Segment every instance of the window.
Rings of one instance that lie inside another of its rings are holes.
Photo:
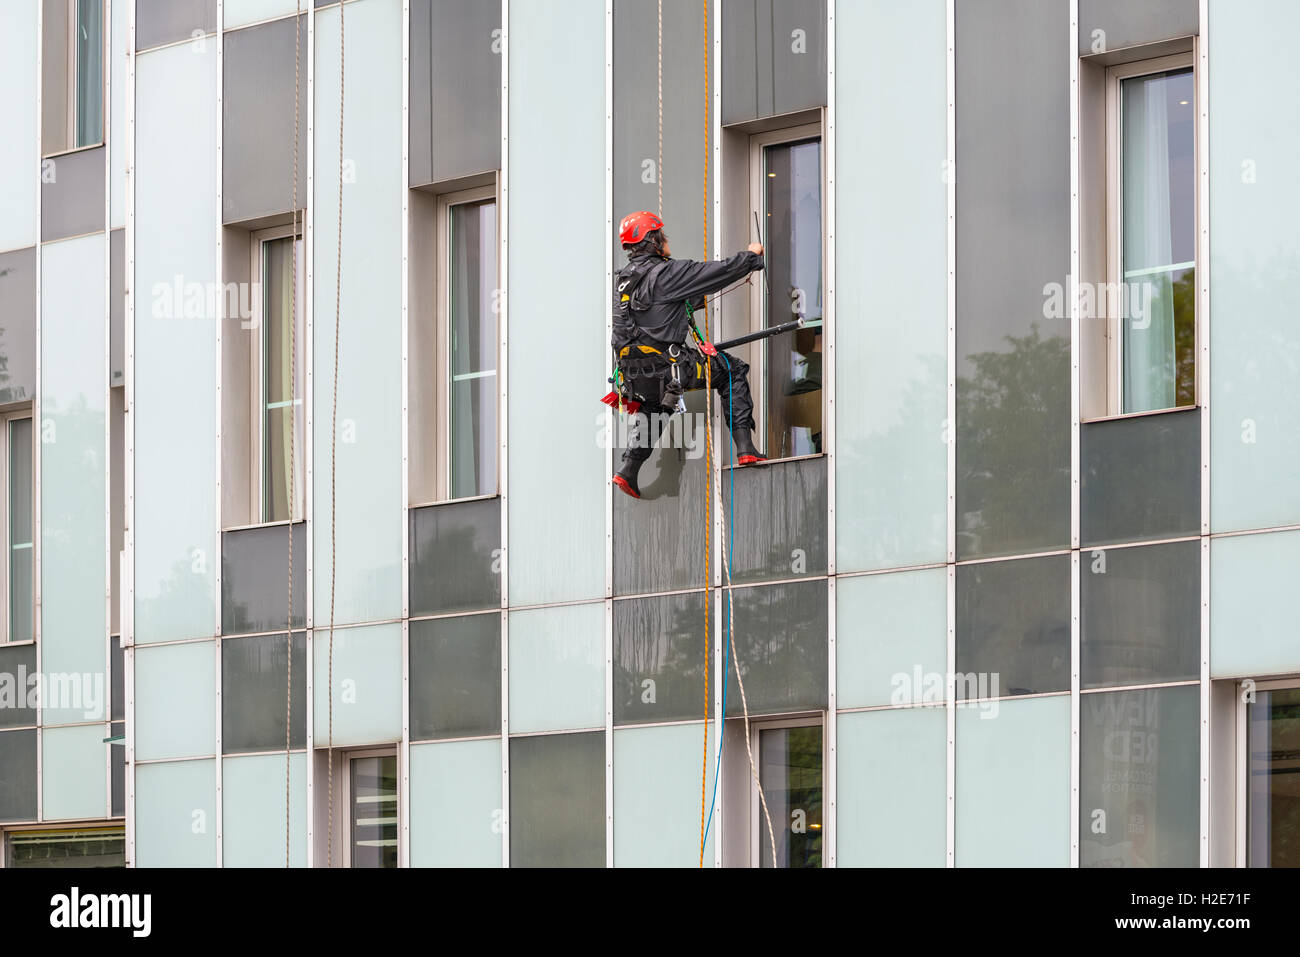
[[[767,281],[754,283],[756,328],[780,324],[800,316],[806,323],[805,328],[761,342],[753,388],[756,396],[756,421],[765,438],[767,455],[777,459],[822,452],[823,243],[822,219],[822,154],[819,124],[751,137],[751,180],[753,208],[762,212]]]
[[[348,760],[349,800],[348,863],[352,868],[396,868],[398,864],[398,816],[397,759],[394,753],[365,753],[350,756]]]
[[[118,828],[14,831],[7,834],[5,866],[16,868],[108,868],[125,867],[125,849],[124,828]]]
[[[437,374],[437,408],[444,411],[437,418],[437,500],[494,495],[498,488],[497,464],[499,383],[497,378],[498,338],[497,206],[494,186],[445,195],[439,199],[438,218],[437,337],[434,351]]]
[[[0,562],[3,581],[4,640],[13,642],[33,640],[33,427],[30,409],[0,415],[0,463],[5,491],[5,506],[2,520],[5,544]]]
[[[759,774],[777,846],[775,855],[777,866],[792,868],[822,867],[823,726],[819,718],[752,726],[752,748],[759,765]],[[751,851],[761,867],[772,867],[772,847],[757,788],[753,787],[750,821],[754,822]]]
[[[1109,308],[1108,413],[1129,414],[1195,406],[1196,402],[1196,163],[1195,84],[1190,53],[1110,67],[1107,73],[1107,92],[1109,225],[1107,231],[1107,294],[1115,308]]]
[[[43,112],[42,123],[43,153],[48,155],[100,144],[103,140],[103,65],[104,59],[103,0],[44,0],[42,19],[43,41]]]
[[[253,233],[251,247],[252,306],[251,365],[251,432],[253,452],[249,457],[254,511],[261,523],[300,520],[305,512],[304,448],[306,435],[303,401],[307,344],[304,326],[305,291],[304,280],[306,265],[301,236],[295,236],[290,226]],[[289,318],[296,302],[296,350]],[[297,269],[296,283],[292,278],[295,246]],[[290,366],[296,351],[291,395]],[[291,493],[288,462],[293,461]]]
[[[1246,703],[1246,865],[1252,867],[1300,867],[1300,686],[1259,683],[1252,703]]]

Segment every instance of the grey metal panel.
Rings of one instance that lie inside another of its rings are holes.
[[[284,634],[222,640],[222,751],[227,754],[283,749],[285,739],[286,682],[286,655],[288,643]],[[306,653],[305,632],[296,632],[293,636],[290,704],[292,711],[291,747],[303,748],[306,742]]]
[[[723,63],[722,122],[727,125],[827,105],[826,0],[722,0]]]
[[[292,212],[295,21],[284,19],[226,33],[224,39],[224,68],[222,172],[223,181],[222,208],[223,223],[240,222]],[[305,14],[300,20],[298,122],[298,208],[307,206],[307,28]]]
[[[0,254],[0,403],[30,401],[35,394],[37,279],[35,246]]]
[[[1060,53],[1060,39],[1069,35],[1068,4],[1063,0],[964,0],[956,6],[957,313],[957,548],[959,558],[994,556],[1068,547],[1070,540],[1070,350],[1068,322],[1044,318],[1044,285],[1067,282],[1070,260],[1069,70]]]
[[[705,597],[703,591],[682,594],[618,601],[613,604],[614,657],[614,718],[616,725],[703,718],[704,688],[704,619]],[[717,634],[716,622],[710,624],[710,634]]]
[[[1198,534],[1200,522],[1200,409],[1083,424],[1081,428],[1081,544],[1088,545],[1138,541]]]
[[[286,625],[288,598],[288,535],[284,524],[227,531],[222,534],[222,630],[225,635],[283,630]],[[305,522],[298,522],[293,525],[293,628],[305,625],[305,569],[307,562]]]
[[[501,58],[497,32],[501,26],[501,5],[480,0],[416,0],[411,7],[410,112],[411,186],[446,181],[500,167]]]
[[[36,709],[27,707],[29,690],[28,679],[34,680],[37,673],[35,658],[35,645],[30,643],[16,646],[0,645],[0,675],[12,683],[10,687],[16,699],[6,702],[0,708],[0,729],[36,724]],[[0,778],[6,777],[4,768],[0,764]]]
[[[111,736],[124,738],[122,741],[114,741],[110,751],[111,769],[111,815],[115,817],[124,816],[125,810],[125,736],[125,722],[119,722],[111,725]]]
[[[139,51],[189,38],[197,31],[207,34],[215,31],[217,22],[216,9],[216,0],[136,0],[136,49]]]
[[[501,590],[499,567],[500,527],[500,498],[488,498],[410,509],[410,610],[412,615],[418,615],[477,610],[499,607]]]
[[[0,732],[0,768],[4,768],[0,780],[0,822],[34,820],[37,812],[37,733],[35,729]]]
[[[124,669],[124,653],[120,643],[119,636],[114,635],[110,642],[110,674],[111,702],[110,721],[125,720]]]
[[[1200,542],[1192,541],[1084,552],[1081,564],[1081,659],[1083,688],[1092,688],[1197,679],[1199,672],[1200,625]]]
[[[956,566],[956,665],[959,675],[974,675],[985,683],[972,689],[959,685],[958,697],[995,697],[1070,690],[1070,558],[1067,554],[1044,557]]]
[[[452,738],[501,733],[501,616],[499,612],[459,617],[410,621],[409,642],[410,705],[410,735],[413,740]]]
[[[121,386],[125,384],[124,375],[124,317],[125,293],[124,228],[109,231],[109,250],[110,254],[109,275],[110,288],[109,309],[110,331],[110,386]]]
[[[818,457],[731,470],[723,473],[723,508],[727,510],[735,552],[732,561],[733,581],[746,582],[824,575],[827,569],[827,458]],[[733,479],[735,491],[734,509],[729,498]]]
[[[1079,0],[1079,53],[1084,55],[1197,34],[1199,30],[1199,2],[1194,0]]]
[[[728,666],[730,684],[725,715],[732,718],[743,715],[742,701],[735,680],[737,664],[745,682],[746,697],[751,715],[824,709],[827,705],[827,582],[823,579],[814,581],[734,589],[734,631],[737,659]],[[727,600],[723,595],[725,616]]]
[[[52,169],[52,175],[42,172],[42,242],[105,230],[105,174],[106,148],[102,146],[65,154],[46,160],[46,170]]]
[[[573,734],[533,736],[512,739],[509,746],[510,788],[510,865],[517,867],[602,867],[605,861],[605,827],[592,825],[605,819],[605,736],[603,731]]]

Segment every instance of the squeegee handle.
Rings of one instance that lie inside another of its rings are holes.
[[[715,343],[716,350],[722,350],[757,340],[769,338],[801,328],[805,323],[801,318],[775,326],[763,329],[756,332],[720,342]]]

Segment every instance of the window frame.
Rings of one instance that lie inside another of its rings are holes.
[[[27,835],[42,832],[56,832],[77,833],[103,832],[109,836],[115,836],[120,832],[123,838],[124,867],[130,867],[128,847],[125,837],[125,824],[107,822],[102,819],[91,819],[81,823],[69,821],[6,824],[0,831],[0,869],[15,869],[10,862],[12,848],[11,841],[15,835]]]
[[[1193,110],[1194,169],[1200,171],[1203,146],[1198,113],[1199,76],[1194,50],[1109,65],[1105,69],[1106,202],[1105,225],[1105,288],[1121,289],[1118,315],[1111,315],[1108,301],[1106,307],[1106,389],[1105,415],[1084,420],[1092,421],[1185,411],[1199,407],[1202,399],[1200,354],[1202,343],[1202,304],[1198,289],[1202,281],[1197,277],[1198,290],[1193,298],[1193,400],[1191,404],[1124,413],[1123,381],[1124,377],[1123,326],[1128,294],[1122,270],[1123,198],[1123,150],[1121,96],[1122,81],[1172,70],[1190,69],[1193,83]],[[1198,187],[1194,192],[1194,272],[1206,264],[1200,230],[1203,214],[1200,191]]]
[[[402,783],[404,772],[401,747],[396,745],[348,750],[341,752],[343,785],[342,818],[338,823],[342,833],[340,842],[343,848],[342,866],[349,869],[353,868],[352,816],[353,808],[353,782],[352,762],[357,759],[391,757],[395,758],[396,774],[396,791],[397,869],[406,866],[403,856],[402,841],[402,825],[404,816]]]
[[[762,236],[750,241],[762,242],[766,251],[769,238],[766,217],[766,186],[763,173],[765,148],[815,139],[819,142],[821,221],[821,297],[824,306],[826,299],[826,267],[829,253],[826,228],[827,214],[826,136],[823,116],[819,121],[749,134],[747,146],[750,208],[758,213],[763,231]],[[761,445],[767,444],[767,429],[769,394],[767,381],[768,361],[768,340],[752,343],[750,389],[754,404],[754,431]],[[763,328],[768,317],[765,304],[771,302],[766,274],[751,283],[749,331],[756,332]],[[767,449],[767,462],[787,461],[824,455],[827,451],[824,443],[822,451],[800,455],[778,456],[774,449]],[[827,418],[827,393],[824,377],[821,392],[821,419],[824,437]],[[822,329],[823,345],[826,341],[826,316],[823,308]]]
[[[497,398],[495,411],[494,486],[492,491],[471,496],[453,497],[450,417],[451,357],[450,335],[451,317],[450,259],[452,254],[450,220],[452,207],[492,202],[495,206],[498,243],[495,251],[496,289],[501,289],[500,252],[501,206],[497,182],[492,184],[437,194],[436,199],[434,306],[434,337],[433,356],[435,391],[434,396],[434,500],[426,505],[494,498],[500,496],[501,482],[500,468],[501,412],[502,408],[500,380],[502,344],[499,312],[494,313],[497,327],[495,336],[496,358]]]
[[[289,519],[265,520],[266,500],[264,450],[266,334],[262,267],[264,246],[267,242],[292,237],[303,244],[304,256],[299,258],[300,268],[306,271],[305,257],[306,245],[302,229],[296,231],[291,223],[250,232],[250,290],[256,290],[256,295],[250,295],[251,319],[249,382],[249,460],[250,518],[254,519],[248,527],[303,522],[306,512],[305,437],[295,433],[294,450],[295,462],[290,465],[296,480],[301,467],[302,485],[296,488]],[[296,360],[300,368],[295,379],[295,391],[302,394],[293,400],[295,406],[303,406],[305,423],[305,384],[309,345],[306,339],[306,311],[305,294],[297,297],[298,346]]]
[[[754,757],[754,772],[749,779],[750,823],[750,868],[763,869],[761,854],[761,838],[766,826],[755,775],[761,780],[761,732],[766,731],[818,726],[822,729],[822,742],[821,746],[823,810],[822,819],[823,855],[826,844],[826,759],[828,746],[826,712],[812,714],[756,719],[750,719],[750,752]],[[778,826],[777,820],[772,821],[774,832]]]
[[[1249,868],[1249,836],[1250,806],[1249,703],[1245,700],[1246,682],[1250,681],[1253,692],[1270,691],[1300,690],[1300,676],[1295,677],[1262,679],[1246,678],[1237,680],[1234,684],[1235,698],[1235,816],[1234,867]]]
[[[36,463],[35,445],[38,440],[34,411],[31,405],[27,405],[0,411],[0,495],[4,496],[0,504],[0,541],[4,541],[0,553],[0,645],[7,647],[35,644],[36,636],[18,641],[11,640],[12,630],[12,605],[10,567],[10,444],[9,437],[11,424],[15,421],[26,419],[32,420],[32,470],[31,483],[32,493],[33,537],[35,533],[35,525],[37,490],[35,481]],[[33,626],[35,621],[33,595]],[[34,536],[32,546],[34,551],[35,543]]]

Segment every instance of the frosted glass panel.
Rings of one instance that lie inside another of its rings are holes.
[[[136,648],[135,657],[136,757],[141,760],[208,755],[215,751],[215,651],[213,642],[200,642],[156,648]]]
[[[946,854],[946,713],[942,707],[840,714],[837,726],[838,775],[837,780],[837,866],[856,867],[944,866]]]
[[[942,561],[946,555],[947,459],[943,421],[947,416],[946,185],[939,173],[946,152],[945,7],[943,0],[908,3],[874,0],[840,4],[835,11],[839,42],[836,77],[838,102],[854,104],[836,116],[837,151],[846,174],[835,178],[840,222],[868,224],[837,233],[836,343],[837,369],[846,370],[836,413],[837,471],[837,571],[848,571]],[[852,55],[863,37],[873,37],[870,56]]]
[[[614,734],[614,866],[635,867],[696,867],[699,860],[699,790],[702,724],[619,730]],[[703,857],[708,868],[714,865],[713,849],[718,823],[715,815]],[[717,727],[711,727],[710,748],[717,754],[713,735]],[[709,788],[712,793],[713,763],[709,764]]]
[[[1286,172],[1300,153],[1300,103],[1292,94],[1300,82],[1300,72],[1290,42],[1300,28],[1300,6],[1286,0],[1261,0],[1246,5],[1212,0],[1209,13],[1213,63],[1209,78],[1210,134],[1209,138],[1211,245],[1210,263],[1211,523],[1213,532],[1300,523],[1300,434],[1294,426],[1293,411],[1300,402],[1300,315],[1294,308],[1279,308],[1278,290],[1293,288],[1300,276],[1300,237],[1293,226],[1300,213],[1300,181]]]
[[[605,707],[604,605],[598,603],[511,613],[509,633],[509,676],[510,732],[517,733],[603,727]]]
[[[212,635],[215,631],[215,573],[220,557],[215,532],[216,449],[215,318],[201,303],[215,276],[217,221],[210,185],[216,182],[216,44],[209,42],[199,47],[183,44],[140,55],[136,58],[134,427],[135,433],[135,502],[142,503],[135,515],[135,627],[137,643]]]
[[[502,805],[501,740],[497,739],[417,745],[410,747],[411,836],[410,847],[411,866],[500,867],[502,858],[501,835],[497,823]]]
[[[285,756],[277,754],[224,758],[222,775],[223,867],[285,867]],[[289,760],[290,814],[289,854],[291,866],[305,866],[306,802],[305,778],[306,758],[305,753],[292,753]]]
[[[607,371],[608,348],[600,334],[609,303],[605,282],[605,3],[600,0],[534,0],[510,5],[509,76],[527,80],[511,85],[509,96],[509,183],[508,242],[514,254],[509,257],[509,513],[511,554],[520,558],[509,566],[510,604],[525,604],[598,597],[604,593],[605,539],[602,512],[609,457],[597,442],[606,417],[598,400]],[[554,261],[540,249],[562,249],[567,263],[563,306],[556,308]],[[575,388],[555,388],[559,368]],[[564,342],[562,365],[557,367],[556,342]],[[564,560],[553,560],[562,541]]]
[[[959,866],[994,867],[1069,866],[1070,854],[1070,697],[1054,696],[958,708],[956,719],[956,861]]]
[[[837,585],[836,676],[837,706],[845,708],[944,700],[943,674],[946,670],[947,596],[947,572],[941,568],[839,579]]]
[[[402,459],[401,281],[402,255],[402,3],[398,0],[363,0],[346,6],[346,85],[344,153],[356,182],[345,169],[343,262],[338,405],[336,570],[335,622],[364,622],[400,617],[402,604]],[[339,7],[321,10],[315,20],[315,333],[315,528],[329,530],[331,421],[328,412],[335,388],[333,376],[338,197]],[[320,625],[329,619],[330,535],[315,534],[315,622]]]
[[[299,8],[306,12],[308,5],[300,0],[225,0],[223,7],[224,28],[228,30],[237,27],[278,17],[292,15]],[[306,28],[302,32],[302,44],[306,45]]]
[[[105,579],[106,438],[105,297],[105,237],[103,233],[45,245],[42,260],[42,343],[41,364],[42,416],[41,479],[42,670],[48,675],[69,674],[87,675],[107,687]],[[98,697],[98,713],[87,713],[84,689],[80,708],[46,708],[42,721],[52,725],[105,717],[103,692]]]
[[[39,152],[37,138],[37,25],[38,3],[7,3],[0,5],[0,87],[7,92],[0,102],[0,141],[7,145],[0,152],[0,181],[6,185],[0,192],[0,249],[6,250],[33,245],[36,241],[36,213],[39,200],[38,189]]]
[[[402,719],[402,627],[396,623],[358,628],[335,629],[333,642],[333,741],[335,747],[393,742],[401,739]],[[325,747],[329,730],[327,689],[329,685],[328,631],[320,630],[314,635],[314,742],[317,747]]]
[[[1296,639],[1295,569],[1300,566],[1300,532],[1285,532],[1212,539],[1210,554],[1211,676],[1217,678],[1300,672],[1300,643]]]
[[[45,820],[104,817],[108,800],[106,769],[110,747],[102,740],[107,736],[103,724],[66,728],[46,728],[42,734],[42,780],[43,796],[42,813]]]
[[[139,765],[135,771],[136,817],[136,856],[134,864],[140,867],[212,867],[216,866],[215,760],[203,760]]]

